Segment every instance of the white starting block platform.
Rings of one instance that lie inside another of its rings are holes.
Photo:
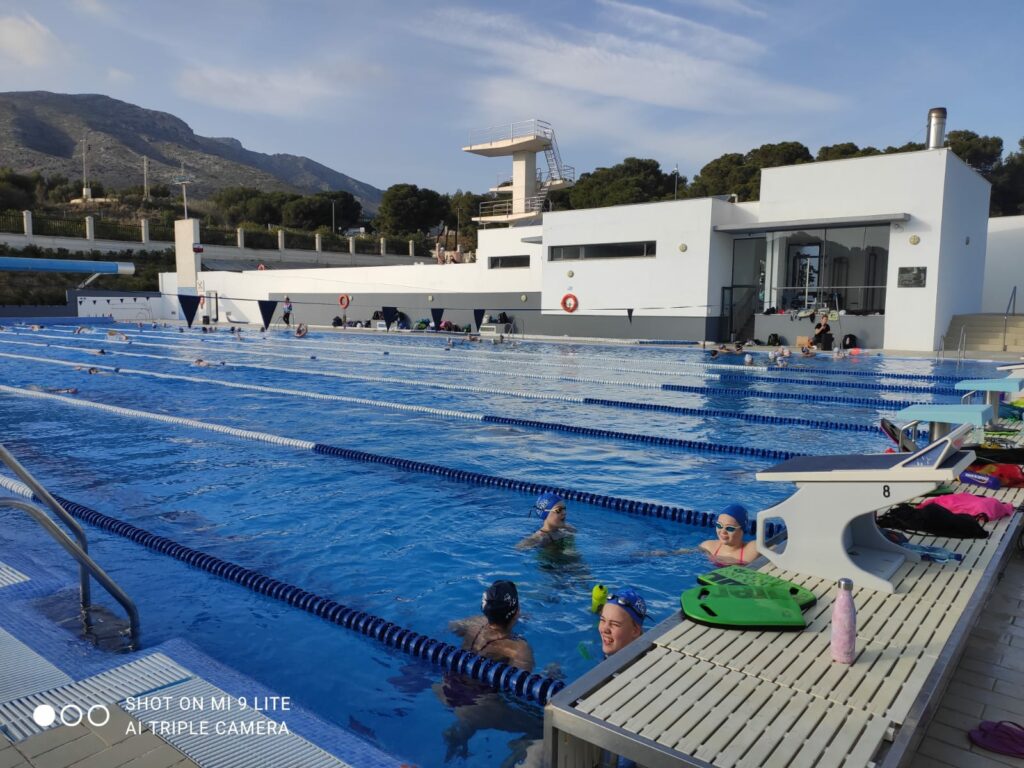
[[[974,452],[959,450],[974,428],[965,423],[938,440],[912,454],[845,455],[797,457],[758,473],[757,480],[796,483],[798,491],[776,506],[759,512],[757,516],[757,541],[759,553],[779,569],[829,579],[852,578],[856,585],[892,594],[896,591],[892,576],[906,560],[916,560],[918,556],[886,539],[875,522],[875,511],[925,494],[943,483],[953,482],[975,459]],[[780,518],[787,529],[787,541],[780,551],[769,550],[765,535],[767,520]]]

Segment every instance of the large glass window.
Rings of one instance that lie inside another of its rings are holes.
[[[489,257],[488,264],[488,269],[515,268],[530,267],[530,255],[514,255],[512,256],[505,256]]]
[[[853,314],[869,314],[884,311],[889,238],[889,225],[881,226],[778,232],[769,234],[769,270],[774,286],[765,300],[765,306],[776,306],[780,311],[820,308],[841,309]]]
[[[570,260],[611,258],[655,257],[656,253],[656,241],[645,241],[643,242],[611,243],[553,246],[549,248],[549,260],[553,261]]]

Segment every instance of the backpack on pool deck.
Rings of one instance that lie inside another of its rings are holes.
[[[778,333],[771,333],[768,337],[767,342],[767,346],[778,346],[781,344],[780,337]]]
[[[854,348],[858,346],[857,339],[856,335],[852,334],[846,334],[842,340],[842,349],[850,349]]]
[[[896,505],[886,512],[877,516],[878,527],[900,530],[912,533],[962,539],[987,538],[988,534],[976,518],[956,514],[938,504],[930,504],[920,509],[907,502]]]

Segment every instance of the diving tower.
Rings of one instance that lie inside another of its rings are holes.
[[[553,128],[547,121],[532,119],[474,131],[470,135],[470,142],[463,151],[487,157],[511,156],[513,160],[512,176],[489,190],[499,195],[499,199],[486,201],[481,204],[479,214],[472,220],[482,223],[503,223],[511,225],[534,224],[540,220],[549,192],[570,187],[575,179],[575,168],[562,163]],[[538,167],[537,154],[544,153],[546,170]]]

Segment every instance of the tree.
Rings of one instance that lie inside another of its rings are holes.
[[[420,188],[413,184],[401,183],[390,186],[383,194],[374,225],[379,232],[387,236],[407,236],[416,232],[428,230],[447,218],[449,212],[448,201],[437,192],[426,188]]]
[[[695,197],[728,194],[736,194],[740,201],[759,200],[761,169],[813,162],[813,158],[806,146],[798,142],[781,142],[774,144],[766,144],[751,150],[744,155],[733,153],[725,154],[703,167],[691,186],[690,196]]]
[[[623,162],[609,168],[599,168],[592,172],[582,174],[568,194],[571,205],[574,209],[592,208],[673,199],[675,180],[674,174],[665,174],[656,160],[628,157]],[[685,179],[680,178],[679,196],[685,197],[686,187]]]
[[[816,161],[825,161],[848,158],[868,156],[881,154],[880,150],[871,146],[859,148],[855,143],[849,142],[824,146],[820,148],[815,158]]]
[[[975,132],[967,130],[954,130],[947,134],[947,146],[965,162],[991,181],[991,175],[993,171],[1000,162],[1003,151],[1003,141],[1000,137],[980,136]]]
[[[16,173],[6,168],[0,168],[0,210],[10,209],[15,210],[26,210],[32,208],[35,198],[36,181],[33,177]]]
[[[1009,154],[1005,160],[997,164],[993,170],[991,178],[992,186],[990,214],[994,216],[1008,216],[1024,214],[1024,137],[1018,143],[1019,151]]]

